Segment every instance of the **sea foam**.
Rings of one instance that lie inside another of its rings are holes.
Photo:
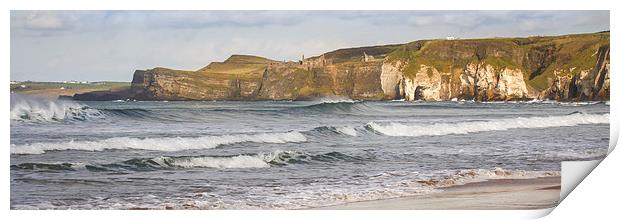
[[[311,156],[302,152],[277,150],[273,152],[254,154],[244,154],[225,156],[162,156],[151,158],[136,158],[125,161],[106,164],[100,164],[76,162],[37,163],[26,163],[11,165],[11,169],[32,170],[74,171],[82,170],[97,171],[129,170],[140,171],[155,169],[184,168],[217,168],[221,169],[238,168],[267,168],[272,165],[281,166],[301,160],[309,160]]]
[[[148,138],[121,137],[92,141],[47,142],[45,143],[36,143],[21,145],[11,145],[11,154],[41,154],[47,151],[60,150],[102,151],[108,149],[131,149],[161,151],[176,151],[196,149],[208,149],[220,146],[245,142],[264,143],[276,143],[303,142],[307,141],[306,137],[302,134],[298,132],[286,132],[284,133],[237,134],[233,135],[213,136],[191,137]]]
[[[221,157],[211,156],[187,157],[161,157],[150,159],[160,166],[164,167],[195,168],[193,167],[214,168],[226,169],[235,168],[267,168],[274,164],[282,165],[287,163],[287,160],[294,158],[302,153],[290,151],[277,150],[270,153],[261,153],[254,155],[219,156]]]
[[[100,111],[91,108],[85,105],[70,101],[64,100],[54,100],[21,95],[11,94],[11,101],[10,112],[12,121],[43,122],[48,122],[68,120],[85,120],[93,118],[103,118],[104,116]]]
[[[259,155],[237,155],[239,156],[225,157],[206,157],[208,156],[200,157],[174,158],[168,157],[162,157],[150,159],[152,161],[162,167],[172,167],[191,168],[195,167],[218,168],[265,168],[270,166],[267,160]]]
[[[354,100],[347,97],[326,97],[316,100],[319,102],[316,104],[329,103],[356,103],[361,101]]]
[[[344,134],[351,136],[357,136],[357,133],[354,127],[344,126],[346,127],[336,127],[336,130],[341,133]]]
[[[484,121],[449,123],[423,124],[410,125],[397,123],[381,124],[374,122],[367,123],[366,128],[384,135],[391,136],[427,136],[457,134],[464,134],[476,132],[491,131],[496,131],[523,128],[546,128],[551,127],[574,126],[584,124],[606,124],[610,123],[609,114],[585,114],[577,113],[575,114],[560,116],[536,117],[520,118],[496,119]]]
[[[540,171],[518,170],[507,170],[497,167],[493,169],[469,169],[453,171],[444,171],[450,174],[443,174],[442,177],[436,177],[425,179],[415,181],[424,186],[436,188],[447,187],[457,185],[461,185],[469,183],[478,182],[495,179],[530,179],[544,177],[556,177],[562,174],[558,171]]]

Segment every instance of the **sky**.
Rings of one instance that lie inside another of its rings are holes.
[[[89,81],[131,81],[134,70],[158,67],[187,70],[197,70],[213,61],[222,61],[233,54],[244,54],[255,55],[277,60],[298,60],[303,55],[310,57],[341,48],[401,43],[424,39],[454,37],[463,38],[518,37],[571,34],[610,30],[610,11],[10,11],[10,58],[11,80],[56,81],[72,80]]]

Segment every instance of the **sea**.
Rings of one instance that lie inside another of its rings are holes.
[[[481,102],[459,100],[440,102],[396,101],[362,101],[336,97],[305,101],[138,101],[126,100],[90,102],[55,100],[12,94],[10,112],[10,209],[294,209],[317,208],[353,202],[438,193],[442,193],[444,187],[501,178],[533,178],[560,175],[560,162],[600,159],[606,155],[609,144],[609,102],[557,102],[553,101]]]

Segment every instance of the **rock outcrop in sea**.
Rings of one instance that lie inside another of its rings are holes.
[[[245,55],[233,55],[223,62],[214,62],[196,71],[185,71],[162,68],[135,71],[130,89],[115,92],[101,91],[74,95],[75,100],[107,100],[124,99],[147,100],[304,100],[337,96],[360,100],[389,100],[396,99],[437,101],[459,99],[483,101],[546,99],[565,101],[609,100],[610,89],[609,62],[610,32],[594,33],[546,37],[432,40],[424,40],[403,44],[341,49],[295,62],[277,61],[261,57]]]

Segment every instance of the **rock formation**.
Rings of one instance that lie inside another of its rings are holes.
[[[196,71],[185,71],[162,68],[135,71],[131,87],[128,91],[112,92],[94,92],[75,95],[74,100],[106,100],[123,98],[141,100],[303,100],[329,96],[338,96],[364,100],[381,100],[398,99],[436,101],[459,99],[484,101],[491,100],[512,100],[547,99],[568,101],[589,100],[609,100],[610,89],[609,62],[609,32],[548,37],[436,40],[423,40],[400,45],[391,45],[342,49],[326,53],[316,57],[304,58],[299,62],[276,61],[256,56],[234,55],[223,62],[214,62]]]

